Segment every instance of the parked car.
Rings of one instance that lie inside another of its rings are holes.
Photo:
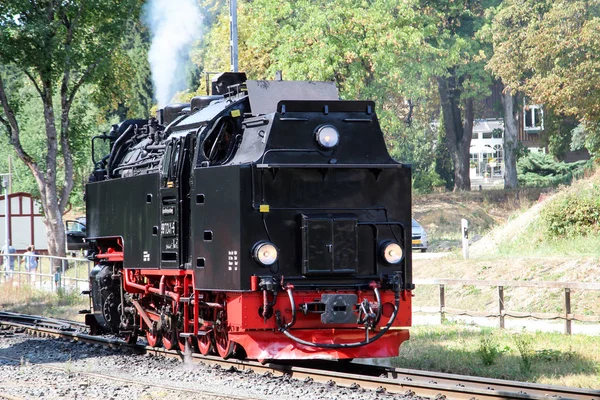
[[[424,229],[416,220],[412,219],[412,249],[420,249],[421,252],[426,252],[428,247],[428,240],[426,231]]]
[[[65,226],[67,242],[67,251],[73,251],[85,250],[89,247],[85,240],[86,236],[86,217],[80,217],[75,220],[65,220]]]

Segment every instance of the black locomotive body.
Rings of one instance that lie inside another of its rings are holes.
[[[117,331],[133,340],[143,331],[150,344],[174,348],[188,343],[204,354],[214,351],[226,358],[236,352],[255,359],[380,357],[397,355],[401,342],[407,339],[411,318],[411,167],[396,162],[388,155],[372,101],[340,101],[332,82],[247,81],[242,73],[224,73],[213,80],[213,95],[193,99],[191,104],[171,105],[159,111],[158,119],[125,121],[103,137],[95,138],[95,149],[104,141],[110,144],[110,153],[98,162],[87,188],[87,240],[93,244],[95,265],[90,278],[94,311],[85,319],[94,329]]]

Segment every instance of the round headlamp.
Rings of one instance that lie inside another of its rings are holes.
[[[385,242],[382,247],[382,255],[385,261],[390,264],[398,264],[402,260],[403,256],[403,250],[401,246],[396,242]]]
[[[327,149],[331,149],[335,147],[339,142],[339,134],[338,130],[334,127],[330,125],[325,125],[318,128],[315,134],[316,141],[321,147]]]
[[[276,262],[278,257],[278,251],[276,247],[272,243],[266,242],[258,242],[254,247],[253,252],[253,256],[256,261],[266,266],[270,266]]]

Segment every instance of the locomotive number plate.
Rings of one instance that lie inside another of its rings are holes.
[[[162,215],[166,215],[164,216],[170,215],[174,215],[175,213],[175,207],[173,206],[166,206],[162,207]]]
[[[177,233],[176,221],[166,221],[161,223],[161,235],[164,236],[175,236]]]

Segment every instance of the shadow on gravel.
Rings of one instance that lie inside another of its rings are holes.
[[[115,350],[96,345],[87,344],[80,342],[73,342],[65,340],[44,338],[36,338],[18,339],[18,336],[8,337],[0,337],[0,343],[15,340],[15,343],[6,347],[0,345],[0,357],[4,357],[12,359],[18,360],[23,364],[28,362],[37,364],[42,363],[55,363],[73,361],[107,356],[128,350],[115,349]],[[9,363],[7,361],[0,359],[0,363]]]

